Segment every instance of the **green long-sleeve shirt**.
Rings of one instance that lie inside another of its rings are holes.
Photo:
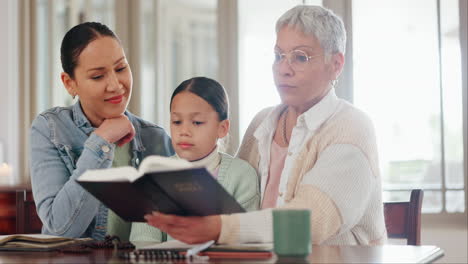
[[[119,237],[123,241],[128,241],[130,233],[131,227],[130,223],[126,222],[123,220],[111,210],[109,209],[108,213],[107,222],[107,235],[115,235]],[[131,165],[130,142],[121,147],[116,146],[114,153],[114,157],[112,165],[113,168],[127,166]]]

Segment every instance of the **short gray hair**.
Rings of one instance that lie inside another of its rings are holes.
[[[291,26],[301,31],[305,34],[311,34],[316,37],[324,51],[326,58],[333,54],[340,53],[345,54],[346,40],[346,32],[343,21],[334,13],[330,10],[319,6],[303,5],[299,5],[285,12],[277,21],[276,26],[276,34],[285,26]]]

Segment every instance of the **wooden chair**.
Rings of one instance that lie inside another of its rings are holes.
[[[37,233],[41,233],[42,223],[40,219],[37,214],[36,208],[33,197],[32,192],[27,190],[18,190],[16,193],[16,233],[19,234]]]
[[[388,235],[389,238],[407,238],[407,245],[420,245],[421,227],[421,212],[423,196],[423,190],[419,189],[413,189],[411,192],[410,202],[384,202],[384,210],[385,222]]]

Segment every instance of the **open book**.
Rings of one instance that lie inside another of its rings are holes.
[[[53,250],[64,247],[73,245],[80,244],[91,241],[93,240],[90,238],[80,238],[78,239],[56,236],[40,234],[14,234],[12,235],[0,235],[0,251],[4,250],[11,251],[46,251]]]
[[[149,156],[143,160],[138,171],[132,167],[125,167],[95,170],[88,170],[78,178],[77,182],[109,208],[126,221],[145,222],[144,215],[154,211],[185,216],[202,216],[246,212],[238,203],[217,181],[204,167],[193,167],[191,163],[185,160],[159,156]]]

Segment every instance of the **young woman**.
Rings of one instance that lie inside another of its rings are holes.
[[[203,77],[195,77],[181,83],[173,93],[170,104],[171,118],[171,132],[172,144],[178,157],[188,160],[197,166],[205,166],[228,192],[248,211],[256,210],[259,206],[260,196],[259,180],[255,171],[247,162],[218,151],[218,140],[225,137],[229,130],[229,122],[228,115],[229,109],[227,96],[223,87],[217,81]],[[132,241],[155,241],[162,242],[167,240],[166,234],[144,223],[133,223],[130,239]]]
[[[61,59],[63,70],[61,77],[63,84],[72,97],[78,96],[79,100],[73,106],[67,107],[54,107],[38,115],[32,125],[30,137],[31,148],[30,165],[32,188],[39,216],[43,224],[42,233],[70,237],[90,237],[101,240],[107,234],[107,221],[108,209],[76,183],[75,179],[88,169],[96,169],[130,165],[137,167],[142,159],[149,155],[157,155],[170,156],[174,154],[169,137],[162,128],[138,118],[126,110],[132,91],[132,73],[119,39],[108,27],[102,24],[87,22],[74,27],[66,33],[61,46]]]

